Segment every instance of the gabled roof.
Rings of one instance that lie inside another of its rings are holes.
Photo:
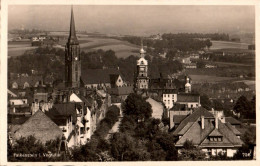
[[[108,93],[112,94],[113,95],[119,95],[117,96],[124,95],[130,95],[128,94],[133,93],[133,86],[127,86],[125,87],[117,87],[108,89]]]
[[[44,143],[47,141],[51,140],[55,140],[57,137],[61,138],[63,134],[63,133],[60,129],[49,117],[45,115],[42,111],[39,110],[33,115],[23,124],[21,126],[14,134],[15,139],[19,139],[21,136],[26,137],[32,135],[38,140]]]
[[[241,124],[241,122],[236,119],[232,117],[225,117],[225,121],[230,123],[232,125]]]
[[[60,116],[67,117],[72,116],[72,122],[75,123],[76,123],[77,119],[76,104],[77,103],[62,103],[60,104],[55,104],[54,103],[53,108],[46,112],[47,115],[53,119],[59,119],[56,117],[62,117]]]
[[[22,115],[8,114],[8,124],[15,125],[21,125],[25,122],[31,117],[29,116]]]
[[[233,126],[228,122],[225,123],[228,128],[236,135],[241,135],[241,132],[240,131],[236,129],[237,128]]]
[[[215,120],[213,115],[209,112],[203,108],[201,109],[196,109],[193,114],[191,114],[182,121],[181,123],[174,132],[173,134],[183,136],[176,142],[176,146],[183,146],[186,140],[190,140],[196,145],[207,147],[234,147],[241,146],[243,143],[236,135],[233,130],[231,130],[227,125],[229,124],[222,123],[219,119],[218,122],[218,128],[215,127]],[[209,136],[222,136],[222,141],[217,142],[211,141],[209,140]],[[204,129],[202,129],[201,125],[201,118],[199,118],[203,115],[204,117]]]
[[[112,84],[115,84],[119,76],[119,74],[111,74],[109,75],[110,79],[110,83]]]
[[[15,82],[17,83],[19,87],[23,87],[25,82],[29,83],[30,86],[33,86],[38,82],[43,80],[42,76],[34,75],[30,75],[32,76],[22,76],[18,77],[15,79],[10,81],[11,84]]]
[[[178,94],[177,97],[177,102],[199,102],[200,98],[201,97],[197,94]]]
[[[215,128],[209,135],[210,136],[224,136],[218,131],[219,130]]]
[[[84,69],[86,70],[82,70],[82,75],[81,77],[84,84],[97,84],[110,83],[110,75],[119,75],[120,73],[120,71],[116,69]]]
[[[189,122],[195,122],[199,117],[204,116],[206,118],[214,118],[214,117],[209,111],[202,107],[198,107],[200,108],[194,108],[194,112],[191,114],[181,122],[177,129],[173,132],[174,135],[178,135],[178,134],[188,123]]]
[[[181,110],[185,110],[186,108],[186,104],[181,104],[177,103],[169,110],[175,110],[173,111]]]
[[[176,124],[180,124],[182,120],[183,120],[188,116],[186,115],[174,115],[173,118],[173,122]]]

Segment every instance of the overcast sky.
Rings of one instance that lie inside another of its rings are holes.
[[[255,28],[255,11],[253,6],[92,6],[83,5],[81,6],[74,6],[74,13],[76,29],[81,31],[85,30],[89,32],[95,32],[115,34],[138,35],[146,35],[169,32],[175,33],[182,32],[196,32],[201,33],[222,32],[231,33],[254,32]],[[55,5],[57,6],[42,5],[34,6],[21,5],[17,6],[9,6],[8,11],[8,23],[9,29],[20,28],[22,27],[32,29],[30,28],[35,28],[47,30],[64,31],[69,30],[70,14],[71,6],[67,6]]]

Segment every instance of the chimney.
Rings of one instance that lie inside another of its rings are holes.
[[[225,123],[225,117],[223,117],[225,116],[221,117],[221,122],[224,123]]]
[[[215,116],[215,128],[218,129],[218,118],[219,117]]]
[[[205,119],[204,116],[201,116],[201,126],[203,130],[205,127],[205,121],[204,123]]]

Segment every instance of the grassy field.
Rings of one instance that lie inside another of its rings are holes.
[[[23,41],[19,42],[15,41],[16,42],[8,42],[8,57],[18,56],[22,55],[25,51],[37,48],[38,47],[33,47],[31,46],[31,42],[27,41]]]
[[[211,45],[210,50],[223,49],[231,48],[236,49],[248,49],[248,45],[250,44],[242,43],[234,42],[218,41],[211,41],[212,43],[212,47]]]
[[[238,78],[230,77],[220,77],[216,76],[202,75],[189,75],[191,78],[193,83],[206,83],[204,82],[213,83],[227,81],[231,81],[238,80]]]
[[[129,57],[127,56],[133,55],[137,56],[139,55],[138,50],[139,52],[140,47],[136,45],[134,45],[126,41],[123,41],[115,39],[104,37],[99,37],[101,36],[95,37],[89,37],[86,35],[79,35],[78,39],[79,39],[81,50],[86,52],[100,49],[107,50],[111,50],[115,51],[117,57],[124,58]],[[34,49],[38,47],[33,47],[32,48],[30,40],[25,42],[9,42],[8,45],[8,55],[9,57],[13,56],[17,56],[21,55],[27,50]],[[57,45],[53,47],[64,49],[65,45],[67,41],[66,37],[62,37],[60,40],[58,45]],[[58,34],[62,36],[67,34],[61,33],[60,34]]]

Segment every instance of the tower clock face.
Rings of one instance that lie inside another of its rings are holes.
[[[76,62],[78,59],[78,57],[75,57]]]

